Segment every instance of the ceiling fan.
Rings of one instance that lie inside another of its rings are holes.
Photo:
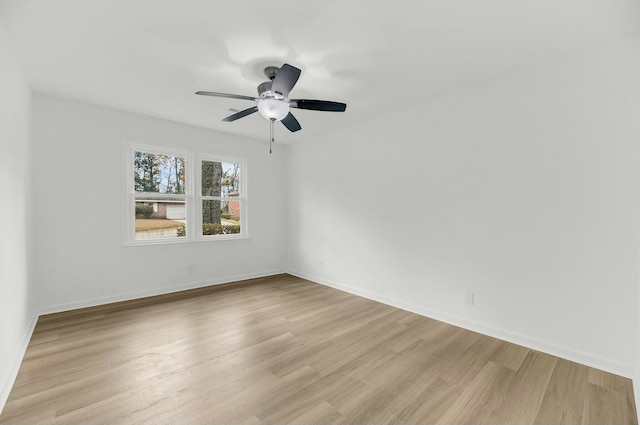
[[[338,102],[320,100],[300,99],[289,99],[288,95],[296,83],[301,73],[300,69],[285,63],[282,67],[268,66],[263,70],[269,80],[257,85],[258,97],[224,93],[203,91],[196,92],[197,95],[202,95],[255,101],[257,105],[233,114],[222,120],[226,122],[231,122],[257,112],[271,123],[271,144],[273,141],[273,122],[280,121],[291,133],[301,130],[300,124],[290,111],[290,108],[335,112],[344,112],[347,104]]]

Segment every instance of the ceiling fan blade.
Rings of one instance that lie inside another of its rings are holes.
[[[289,93],[296,83],[301,73],[301,70],[297,68],[285,63],[278,71],[274,79],[271,87],[271,91],[278,93],[283,96],[287,97]]]
[[[283,119],[281,121],[284,126],[292,132],[293,132],[301,130],[301,127],[299,123],[295,117],[289,112],[289,114]]]
[[[219,97],[230,98],[238,99],[255,101],[260,100],[257,98],[248,96],[232,94],[213,92],[203,91],[199,91],[194,94],[198,95],[202,95]]]
[[[330,101],[317,100],[301,99],[291,99],[289,103],[290,107],[301,109],[324,111],[339,112],[345,112],[347,104],[343,103]]]
[[[229,116],[223,119],[222,121],[227,122],[231,122],[254,113],[258,111],[257,105],[247,109],[236,113]]]

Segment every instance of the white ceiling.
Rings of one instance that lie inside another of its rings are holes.
[[[310,2],[290,0],[252,1],[180,0],[0,0],[0,16],[34,90],[264,140],[268,139],[268,122],[256,114],[231,123],[222,122],[232,108],[240,110],[252,106],[252,102],[193,95],[198,90],[257,95],[256,86],[265,79],[261,70],[267,65],[289,63],[302,69],[302,74],[290,97],[339,101],[349,104],[345,113],[293,110],[304,130],[293,134],[277,126],[276,140],[289,142],[322,134],[373,117],[381,117],[388,109],[405,108],[437,96],[499,77],[602,43],[640,32],[640,0],[457,0],[387,1],[363,0]]]

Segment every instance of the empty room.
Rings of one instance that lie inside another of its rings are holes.
[[[0,0],[0,223],[0,424],[637,424],[640,387],[640,11],[639,0],[407,1],[250,2],[129,0]]]

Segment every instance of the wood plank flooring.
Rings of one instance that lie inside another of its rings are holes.
[[[291,276],[281,275],[46,316],[39,319],[8,401],[0,417],[0,424],[385,424],[637,424],[631,380],[462,329]]]

